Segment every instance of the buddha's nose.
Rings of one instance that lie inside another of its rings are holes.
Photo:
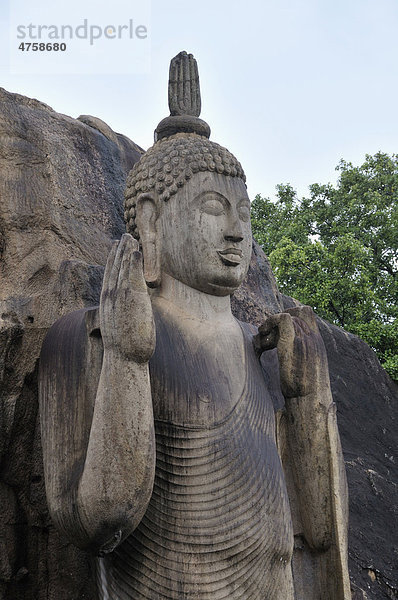
[[[244,238],[243,235],[242,223],[237,214],[234,214],[229,221],[227,229],[223,238],[227,241],[236,242],[234,243],[242,242]]]
[[[233,242],[237,243],[243,241],[243,234],[242,225],[239,219],[234,219],[231,223],[224,235],[224,239],[229,242]]]
[[[243,241],[243,237],[242,234],[233,233],[235,234],[230,233],[232,234],[225,235],[224,238],[227,241],[229,241],[237,243]]]

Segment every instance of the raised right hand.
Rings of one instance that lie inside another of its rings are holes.
[[[138,242],[129,234],[124,234],[119,242],[114,242],[107,261],[102,288],[100,303],[100,326],[105,352],[115,353],[118,357],[139,363],[148,362],[153,353],[155,344],[155,328],[151,303],[146,283],[143,274],[142,255],[139,251]]]

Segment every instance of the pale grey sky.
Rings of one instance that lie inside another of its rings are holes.
[[[182,49],[192,52],[198,60],[202,93],[202,116],[212,128],[212,139],[225,146],[235,154],[245,169],[251,199],[257,193],[273,197],[276,184],[289,182],[303,196],[312,182],[325,183],[336,180],[335,167],[341,158],[360,164],[367,153],[373,154],[379,150],[391,153],[397,152],[398,126],[397,114],[398,16],[398,0],[249,0],[242,2],[231,0],[202,0],[196,3],[185,0],[153,0],[149,25],[151,69],[147,74],[111,75],[11,75],[8,63],[9,12],[14,0],[0,0],[1,11],[0,20],[0,87],[39,99],[60,112],[76,117],[82,114],[91,114],[104,120],[114,129],[126,135],[145,149],[152,144],[154,127],[167,113],[167,84],[169,60]],[[100,1],[80,0],[81,16],[95,22]],[[57,11],[52,0],[35,0],[47,5],[53,22]],[[114,0],[114,4],[132,6],[128,0]],[[26,0],[26,5],[35,6],[30,0]]]

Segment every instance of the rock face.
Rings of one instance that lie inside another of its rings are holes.
[[[382,368],[373,351],[359,338],[325,322],[320,322],[320,330],[327,349],[333,396],[338,408],[338,419],[348,478],[350,502],[349,564],[352,581],[367,594],[362,596],[358,593],[358,598],[378,599],[385,598],[398,598],[398,494],[397,437],[398,389]]]
[[[57,318],[69,312],[98,302],[104,266],[112,238],[119,238],[124,230],[122,203],[126,174],[142,153],[142,149],[95,117],[83,116],[76,120],[57,113],[42,103],[1,90],[0,127],[0,282],[0,383],[1,387],[0,438],[0,600],[94,600],[93,578],[89,558],[60,537],[49,520],[45,498],[37,407],[37,362],[44,335]],[[397,388],[382,369],[371,349],[356,337],[324,322],[319,322],[328,353],[333,394],[338,407],[338,417],[350,488],[350,568],[355,598],[381,599],[398,597],[396,510],[398,504],[396,442]],[[233,309],[238,318],[259,324],[264,314],[278,312],[296,302],[279,294],[267,260],[258,246],[254,245],[251,267],[246,282],[233,298]]]
[[[115,133],[102,121],[87,116],[77,120],[58,114],[42,103],[0,90],[0,97],[0,250],[1,254],[0,277],[0,377],[1,383],[0,440],[1,471],[0,480],[0,598],[36,600],[40,599],[91,599],[94,595],[87,557],[61,540],[49,521],[45,499],[37,409],[37,363],[40,346],[47,330],[59,316],[77,308],[96,303],[102,280],[103,269],[112,239],[119,238],[124,231],[122,201],[126,174],[142,153],[141,149],[125,137]]]

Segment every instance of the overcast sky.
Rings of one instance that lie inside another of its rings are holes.
[[[110,74],[10,74],[9,44],[16,46],[17,41],[9,19],[16,2],[32,19],[32,10],[48,15],[48,23],[55,23],[59,9],[49,0],[0,0],[1,10],[0,33],[0,87],[44,101],[57,111],[76,117],[82,114],[90,114],[105,120],[114,130],[125,134],[146,150],[152,143],[154,127],[167,114],[167,85],[169,60],[181,50],[192,52],[198,60],[202,94],[202,116],[212,128],[211,139],[225,146],[237,156],[246,171],[249,193],[252,199],[256,193],[273,197],[277,183],[289,183],[302,195],[306,195],[309,183],[336,182],[335,167],[341,158],[360,165],[366,153],[373,154],[379,150],[391,153],[397,152],[398,124],[397,114],[398,16],[398,0],[248,0],[241,2],[230,0],[202,0],[198,2],[183,0],[151,0],[151,18],[147,18],[150,65],[147,73]],[[74,17],[105,24],[98,0],[70,0],[66,8],[74,4]],[[133,18],[137,0],[114,0],[105,6],[116,23],[123,12]],[[119,44],[121,53],[114,63],[115,67],[126,58],[126,45]],[[109,42],[117,53],[117,42]],[[95,45],[87,50],[95,52]]]

